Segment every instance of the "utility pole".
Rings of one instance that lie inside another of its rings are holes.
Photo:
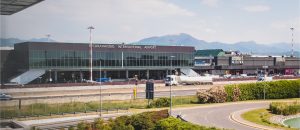
[[[90,79],[91,83],[93,80],[93,76],[92,71],[93,62],[92,59],[93,61],[92,57],[93,59],[92,53],[93,55],[92,50],[92,29],[95,29],[93,28],[95,27],[92,26],[88,27],[88,28],[90,32]]]

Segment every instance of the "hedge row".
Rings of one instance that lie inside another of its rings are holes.
[[[274,102],[272,103],[271,103],[269,107],[270,111],[274,114],[285,115],[293,115],[299,113],[300,113],[300,102],[292,102],[294,103],[286,102]]]
[[[295,98],[299,97],[300,91],[300,81],[299,79],[297,80],[284,80],[269,82],[263,82],[251,83],[243,84],[231,85],[227,85],[225,86],[225,90],[227,94],[227,101],[234,101],[238,96],[238,100],[250,100],[263,99],[264,97],[264,90],[265,92],[265,98],[268,99],[278,99],[291,98]],[[235,91],[240,91],[238,92]]]

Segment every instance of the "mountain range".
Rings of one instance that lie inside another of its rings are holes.
[[[239,42],[232,44],[225,43],[219,42],[208,42],[203,40],[199,40],[186,33],[182,33],[175,35],[171,35],[157,36],[143,39],[134,43],[134,44],[139,45],[151,44],[152,45],[166,45],[187,46],[194,46],[197,50],[208,49],[219,49],[228,50],[226,51],[232,50],[239,51],[245,53],[259,54],[270,55],[290,55],[291,53],[291,44],[289,43],[279,43],[263,44],[259,44],[254,41]],[[293,52],[295,55],[300,56],[300,51],[299,53],[300,48],[299,44],[295,44],[298,46],[294,46],[294,50],[298,50]]]
[[[37,42],[49,42],[47,41],[51,42],[55,42],[56,41],[51,39],[45,38],[34,38],[27,40],[23,40],[16,38],[0,38],[0,47],[12,47],[15,45],[13,44],[24,42],[30,41]]]
[[[263,44],[259,44],[254,41],[239,42],[232,44],[225,43],[221,42],[208,42],[204,40],[201,40],[197,39],[190,35],[185,33],[181,33],[179,34],[171,35],[157,36],[146,38],[129,44],[138,45],[152,45],[181,46],[194,46],[196,50],[209,49],[222,49],[228,51],[230,50],[239,51],[243,53],[257,54],[268,55],[290,55],[291,53],[291,44],[289,43],[275,43]],[[1,41],[0,47],[13,47],[14,44],[17,43],[28,41],[44,42],[48,42],[48,38],[36,38],[28,40],[21,40],[17,38],[11,38],[3,39],[5,38],[0,38],[0,43]],[[294,55],[300,57],[300,47],[299,43],[294,45]],[[55,42],[55,40],[49,39],[50,42]]]

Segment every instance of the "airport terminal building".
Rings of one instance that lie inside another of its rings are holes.
[[[195,59],[195,65],[193,69],[194,70],[199,73],[208,73],[218,75],[230,74],[235,75],[243,74],[252,75],[256,75],[260,73],[265,73],[273,75],[298,75],[300,72],[300,57],[282,56],[263,56],[244,54],[232,54],[232,52],[227,52],[220,49],[211,49],[209,50],[197,50],[194,56],[195,56],[194,61]]]
[[[200,50],[196,51],[194,47],[186,46],[168,46],[146,45],[116,44],[93,44],[93,81],[100,78],[108,78],[114,81],[127,81],[137,76],[139,80],[146,79],[162,80],[169,74],[175,74],[175,70],[180,74],[184,74],[190,76],[196,76],[207,73],[221,76],[227,74],[237,75],[241,74],[256,75],[260,73],[291,75],[300,73],[300,57],[257,56],[240,54],[232,54],[220,49]],[[1,84],[12,82],[16,82],[21,84],[36,83],[65,83],[70,82],[74,83],[83,82],[90,79],[90,45],[85,43],[66,43],[44,42],[26,42],[13,45],[15,50],[0,50],[1,56]]]
[[[21,82],[25,84],[31,82],[41,83],[50,82],[58,83],[59,82],[81,82],[89,79],[90,73],[90,45],[83,43],[64,43],[32,42],[21,43],[15,44],[14,49],[6,52],[0,52],[6,56],[5,61],[1,60],[1,69],[3,70],[1,74],[1,82],[5,82],[12,81]],[[93,44],[92,50],[93,52],[93,80],[102,77],[110,78],[116,80],[134,78],[135,74],[140,79],[163,79],[168,74],[170,74],[171,66],[174,68],[193,68],[194,64],[194,54],[195,48],[186,46],[167,46],[145,45],[113,44]]]

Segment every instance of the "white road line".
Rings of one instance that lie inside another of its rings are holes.
[[[276,130],[276,128],[268,127],[269,126],[264,126],[250,122],[246,121],[244,121],[236,119],[236,116],[239,116],[236,114],[239,114],[249,111],[256,109],[262,108],[264,107],[255,107],[257,108],[252,108],[244,109],[237,111],[231,113],[228,118],[229,118],[229,120],[235,123],[248,127],[261,130]]]

